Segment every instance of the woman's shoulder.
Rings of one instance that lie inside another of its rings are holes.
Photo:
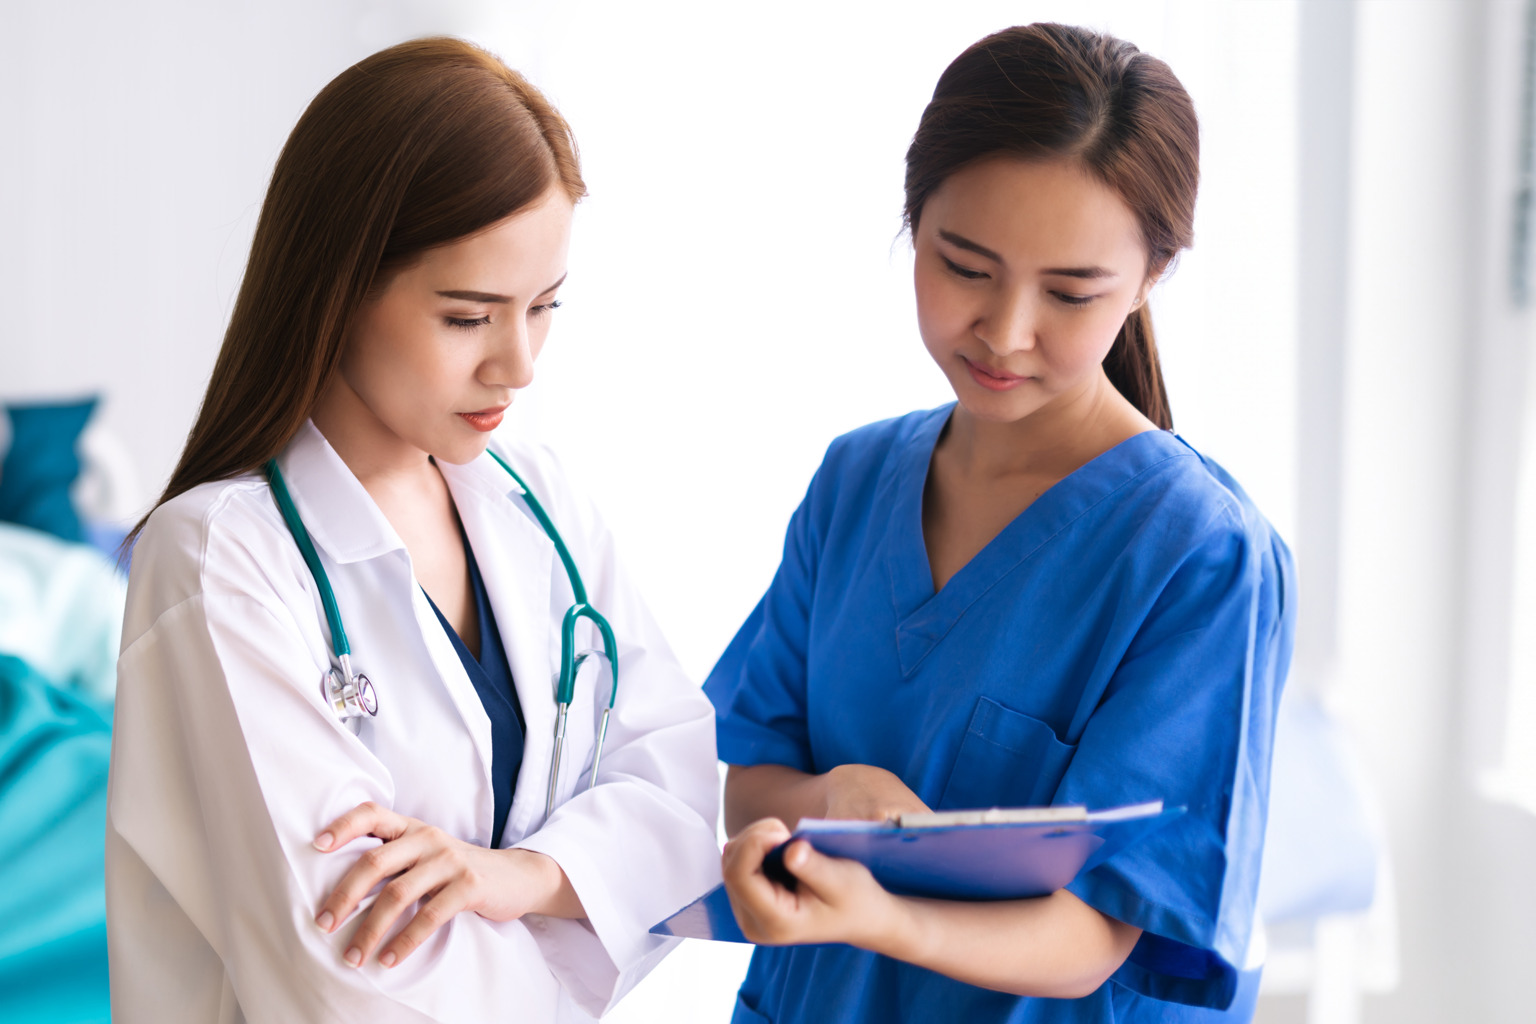
[[[1146,489],[1171,513],[1179,514],[1205,529],[1252,533],[1273,534],[1273,528],[1246,492],[1226,469],[1212,457],[1202,452],[1182,436],[1166,431],[1155,431],[1143,436],[1154,440],[1165,457],[1158,461],[1155,472],[1147,474]]]
[[[822,465],[834,465],[841,469],[848,469],[857,465],[882,464],[893,456],[905,451],[914,444],[930,443],[952,410],[953,402],[935,408],[920,410],[863,425],[839,436],[830,443]]]
[[[1236,566],[1244,563],[1261,576],[1279,579],[1291,573],[1291,557],[1285,542],[1235,478],[1218,462],[1172,432],[1157,431],[1135,438],[1152,451],[1146,470],[1135,477],[1135,486],[1123,488],[1122,512],[1131,524],[1139,550],[1155,549],[1174,564],[1189,563]]]
[[[128,609],[124,629],[124,648],[131,644],[136,635],[148,630],[166,610],[204,593],[224,579],[259,571],[265,577],[286,560],[280,546],[287,534],[266,481],[254,473],[201,484],[165,501],[151,513],[133,548],[130,565]]]
[[[811,485],[810,493],[815,499],[837,496],[842,500],[854,495],[871,493],[882,478],[901,465],[903,457],[921,457],[925,463],[934,438],[953,407],[951,403],[934,409],[922,410],[867,424],[836,437],[827,448]],[[926,446],[923,452],[915,451]]]

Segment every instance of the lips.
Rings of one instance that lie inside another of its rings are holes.
[[[973,380],[981,387],[994,391],[1004,391],[1012,389],[1033,378],[1027,376],[1013,374],[1003,371],[984,368],[963,356],[961,356]]]
[[[457,414],[476,430],[483,432],[488,432],[495,429],[502,422],[507,407],[503,406],[469,413]]]

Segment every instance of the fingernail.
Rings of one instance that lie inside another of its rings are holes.
[[[326,910],[319,915],[316,920],[317,926],[323,931],[329,933],[334,923],[334,916],[330,911]]]
[[[325,832],[315,838],[313,844],[317,850],[324,852],[330,849],[334,841],[333,833]]]
[[[386,951],[380,958],[380,962],[385,968],[392,967],[396,962],[396,954],[392,951]]]
[[[345,961],[352,966],[356,967],[360,964],[362,957],[360,950],[356,947],[352,947],[347,950],[344,956]]]

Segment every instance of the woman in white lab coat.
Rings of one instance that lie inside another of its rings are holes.
[[[491,430],[531,375],[563,279],[573,203],[584,193],[569,129],[539,93],[489,54],[452,39],[405,43],[364,60],[326,86],[300,120],[275,167],[239,297],[196,424],[169,486],[137,536],[120,664],[108,825],[108,913],[114,1017],[116,1021],[458,1021],[583,1019],[601,1014],[667,952],[647,928],[717,881],[715,732],[709,703],[686,678],[617,563],[610,537],[543,448],[492,442],[548,512],[617,638],[619,687],[597,779],[591,777],[597,726],[610,689],[598,657],[579,672],[553,812],[546,814],[563,616],[576,599],[555,547],[512,477],[485,451]],[[378,712],[343,721],[328,703],[322,681],[339,660],[317,582],[275,500],[266,464],[273,459],[332,588],[351,648],[350,669],[370,678]],[[603,646],[585,619],[576,646]]]

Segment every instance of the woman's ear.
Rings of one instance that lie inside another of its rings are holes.
[[[1151,291],[1159,281],[1167,266],[1150,269],[1139,289],[1129,311],[1134,312],[1147,302]]]

